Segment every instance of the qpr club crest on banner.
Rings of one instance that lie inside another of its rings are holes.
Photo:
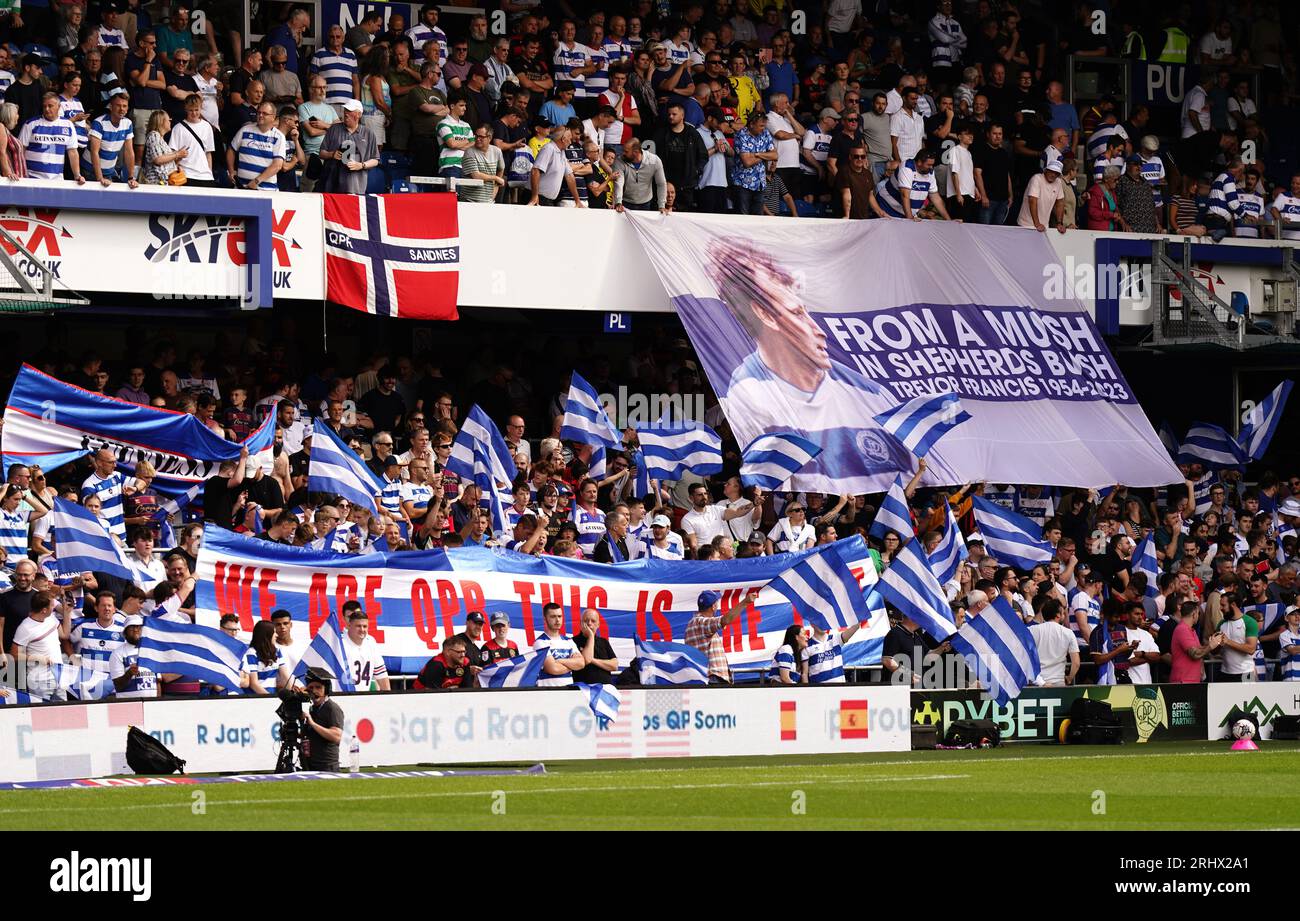
[[[449,193],[364,196],[333,194],[325,195],[325,217],[327,300],[373,314],[402,318],[455,320],[460,256],[456,197]]]

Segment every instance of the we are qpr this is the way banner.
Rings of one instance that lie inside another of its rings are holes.
[[[217,628],[221,613],[238,613],[245,632],[280,608],[293,614],[295,639],[306,641],[349,600],[359,600],[369,613],[370,629],[391,671],[414,674],[451,636],[464,631],[467,613],[504,611],[511,617],[511,638],[526,651],[543,630],[542,607],[551,600],[564,606],[566,635],[577,633],[583,609],[594,606],[601,614],[603,630],[624,666],[634,657],[634,638],[682,642],[702,590],[722,592],[722,609],[741,599],[749,589],[763,586],[810,552],[728,561],[684,561],[640,560],[613,565],[551,557],[534,558],[510,551],[481,548],[349,555],[286,547],[208,526],[197,564],[197,622]],[[789,602],[774,589],[766,589],[721,635],[732,666],[771,661],[788,626],[799,622]],[[845,646],[845,664],[878,664],[888,623],[882,609]],[[839,541],[840,552],[863,587],[875,582],[877,575],[861,537]]]
[[[972,419],[948,432],[928,454],[927,484],[961,484],[982,481],[1094,487],[1112,485],[1153,486],[1182,480],[1089,316],[1074,296],[1063,297],[1045,284],[1057,257],[1041,234],[1017,228],[979,227],[909,221],[759,222],[738,234],[736,222],[723,216],[629,214],[642,244],[680,315],[740,445],[761,435],[792,429],[823,446],[823,452],[794,476],[791,488],[840,493],[884,492],[898,471],[914,469],[914,460],[896,439],[873,422],[873,417],[919,395],[955,393]]]

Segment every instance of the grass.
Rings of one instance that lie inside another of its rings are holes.
[[[1292,781],[1300,771],[1300,748],[1273,743],[1256,753],[1232,753],[1225,743],[1197,742],[1115,747],[1010,746],[991,751],[933,751],[870,756],[826,756],[554,763],[543,776],[399,778],[142,788],[0,791],[0,829],[88,830],[93,829],[421,829],[438,828],[536,830],[577,829],[846,829],[955,830],[978,829],[1154,829],[1177,830],[1300,828],[1300,791]],[[205,795],[205,812],[194,814],[194,793]],[[1104,797],[1104,814],[1094,813],[1098,790]]]

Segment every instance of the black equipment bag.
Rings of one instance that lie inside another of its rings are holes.
[[[1001,742],[1000,732],[992,720],[955,720],[948,726],[943,743],[946,747],[964,747],[989,748],[998,746]]]
[[[1120,719],[1114,715],[1112,708],[1108,703],[1083,697],[1075,700],[1071,707],[1067,729],[1064,741],[1073,744],[1120,744],[1122,740],[1122,724]]]
[[[186,762],[177,757],[158,740],[135,726],[130,726],[126,746],[126,760],[133,772],[143,775],[168,775],[174,773],[183,773]]]
[[[911,728],[911,750],[932,750],[937,748],[939,742],[938,725],[927,725],[913,724]]]
[[[1290,715],[1281,715],[1274,718],[1271,722],[1271,739],[1276,740],[1300,740],[1300,716]]]

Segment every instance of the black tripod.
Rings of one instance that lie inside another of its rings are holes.
[[[301,729],[304,719],[300,718],[283,720],[280,725],[280,736],[281,742],[275,768],[275,773],[294,773],[303,769],[302,745]]]

